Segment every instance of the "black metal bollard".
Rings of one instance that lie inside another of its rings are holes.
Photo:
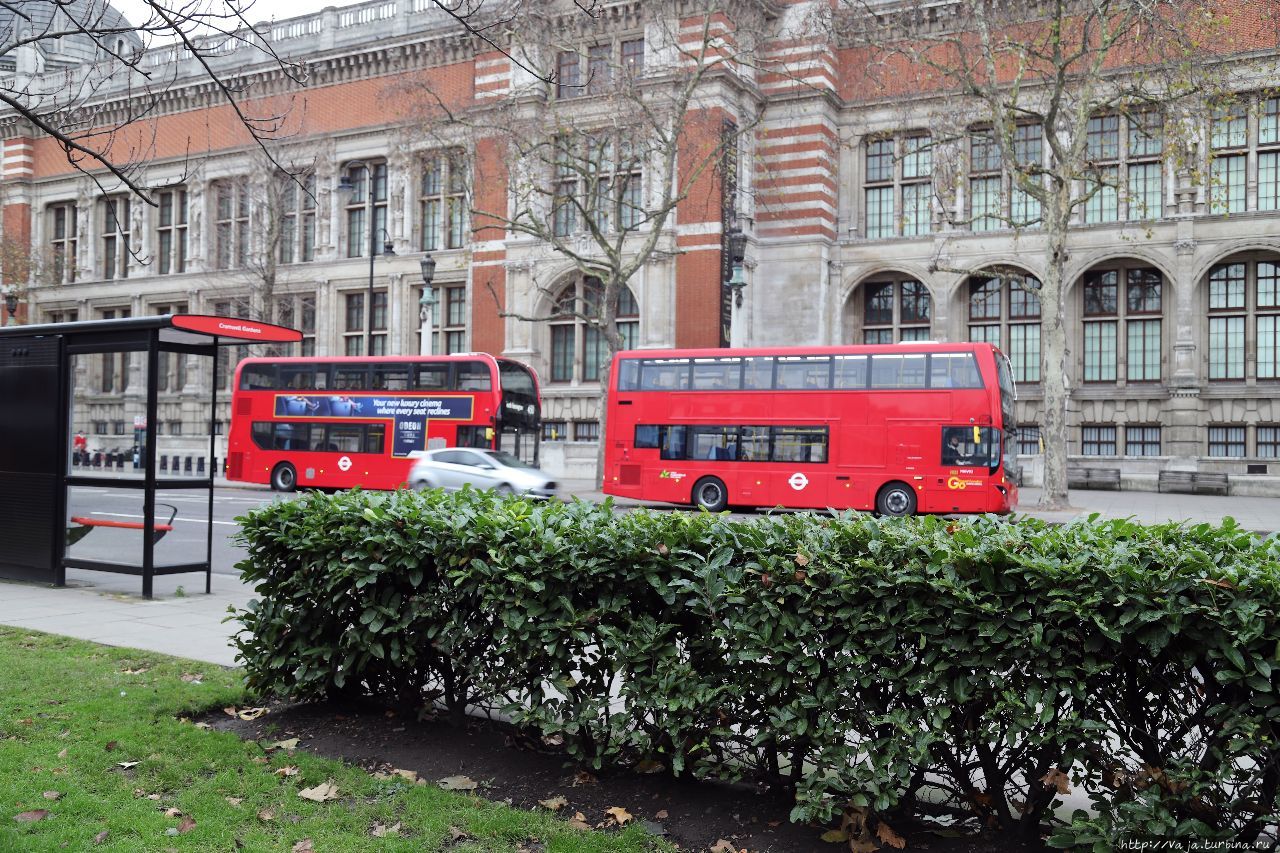
[[[116,466],[117,470],[123,470],[125,461],[125,455],[123,451],[118,451],[116,455]]]

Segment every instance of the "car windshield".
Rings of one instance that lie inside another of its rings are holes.
[[[512,468],[529,469],[536,470],[535,466],[525,462],[517,457],[505,451],[484,451],[484,454],[504,466]]]

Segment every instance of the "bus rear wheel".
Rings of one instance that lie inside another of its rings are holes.
[[[891,482],[882,487],[876,497],[876,509],[879,514],[887,516],[909,516],[915,514],[917,507],[916,495],[911,487],[901,482]]]
[[[273,490],[280,492],[292,492],[296,490],[296,471],[292,465],[288,463],[280,463],[272,471],[270,483]]]
[[[710,476],[699,479],[695,484],[692,493],[692,501],[694,505],[710,512],[720,512],[726,509],[728,500],[727,490],[723,482],[717,477]]]

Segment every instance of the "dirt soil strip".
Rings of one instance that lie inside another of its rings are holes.
[[[551,750],[520,742],[511,727],[474,719],[463,734],[443,721],[415,721],[381,709],[327,704],[273,704],[267,714],[249,722],[214,711],[203,719],[215,729],[234,732],[242,738],[268,742],[299,737],[298,748],[363,767],[367,771],[413,770],[429,784],[451,776],[466,776],[478,783],[477,795],[525,809],[540,809],[539,801],[562,797],[568,802],[557,813],[568,818],[581,811],[590,825],[613,826],[607,810],[618,806],[684,850],[708,850],[721,839],[754,853],[843,853],[847,844],[823,842],[819,836],[829,828],[788,822],[792,802],[786,792],[710,782],[673,780],[666,771],[643,775],[629,770],[582,774],[573,764]],[[920,827],[894,826],[907,842],[906,849],[966,853],[1013,853],[1044,849],[993,836],[958,838],[943,837]]]

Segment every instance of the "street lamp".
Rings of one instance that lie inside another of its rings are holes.
[[[438,300],[432,285],[437,263],[428,251],[420,261],[420,266],[424,287],[419,304],[420,314],[420,355],[432,355],[432,334],[433,312]]]
[[[365,175],[365,198],[366,224],[369,234],[369,277],[367,289],[366,308],[365,355],[372,355],[374,282],[374,261],[376,254],[376,238],[379,231],[387,238],[383,246],[385,256],[395,256],[393,244],[385,228],[374,227],[374,192],[372,167],[364,161],[354,160],[347,163],[347,171],[339,180],[338,191],[349,194],[355,187],[349,176],[350,169],[363,168]]]
[[[18,302],[18,288],[14,285],[5,285],[0,288],[3,293],[6,307],[9,316],[6,325],[10,326],[17,325],[16,317],[16,313]]]
[[[723,286],[733,293],[735,307],[741,308],[743,304],[743,290],[747,284],[744,275],[744,263],[747,237],[735,223],[726,233],[727,250],[732,268],[731,278],[723,282]]]

